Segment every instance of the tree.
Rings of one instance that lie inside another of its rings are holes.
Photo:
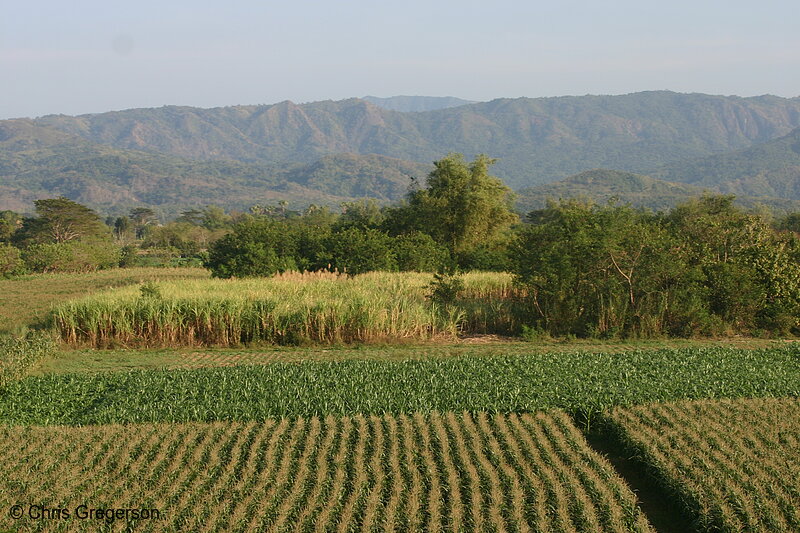
[[[99,269],[117,266],[120,260],[120,248],[114,245],[109,240],[101,241],[89,239],[58,243],[33,244],[22,251],[22,256],[28,269],[35,272],[89,272]]]
[[[484,155],[479,155],[468,165],[462,155],[453,153],[434,163],[435,169],[429,174],[426,189],[410,192],[409,206],[416,229],[427,233],[446,246],[453,255],[467,251],[480,244],[486,244],[496,239],[518,221],[518,217],[512,210],[513,197],[510,189],[497,178],[490,175],[487,168],[496,161]]]
[[[232,221],[232,217],[228,214],[226,214],[223,208],[215,205],[208,205],[201,209],[190,209],[181,213],[176,222],[183,222],[198,226],[202,226],[209,230],[217,230],[231,227]],[[254,206],[252,210],[255,214],[259,206]]]
[[[53,199],[43,199],[34,201],[37,217],[24,219],[22,227],[14,240],[18,243],[24,245],[39,243],[65,243],[75,240],[91,238],[111,239],[111,231],[94,211],[87,207],[63,197]]]
[[[798,257],[798,239],[792,231],[775,232],[761,216],[742,211],[733,205],[733,196],[707,196],[679,206],[671,213],[670,219],[678,233],[682,234],[693,265],[697,268],[706,292],[711,311],[740,330],[762,328],[784,333],[800,328],[800,264]],[[788,216],[785,222],[792,222]]]
[[[393,239],[388,235],[378,230],[368,228],[362,229],[353,227],[331,234],[326,243],[326,258],[331,266],[339,271],[354,275],[370,271],[397,271],[397,263],[393,248]]]
[[[0,243],[0,278],[5,277],[11,277],[25,273],[25,265],[21,256],[19,249],[7,244]]]
[[[115,218],[113,225],[115,238],[116,236],[117,241],[122,242],[135,238],[135,236],[132,223],[130,218],[125,216]]]
[[[677,251],[660,218],[625,206],[598,206],[573,200],[557,204],[551,203],[547,209],[535,212],[530,218],[535,222],[522,231],[514,249],[515,274],[528,290],[533,311],[532,324],[553,334],[571,334],[583,336],[649,335],[663,333],[665,314],[671,307],[676,279],[684,270],[681,266],[682,254]]]
[[[158,223],[158,217],[152,209],[145,207],[139,207],[131,209],[129,216],[135,230],[136,237],[141,238],[143,237],[147,227]]]
[[[298,270],[299,266],[296,260],[298,245],[296,227],[294,228],[270,219],[259,218],[247,220],[235,225],[232,232],[213,243],[209,249],[209,256],[204,265],[211,270],[213,276],[222,278],[239,277],[264,277],[288,270]]]
[[[791,231],[795,233],[800,233],[800,212],[794,212],[788,214],[779,220],[776,225],[779,230],[787,231]]]
[[[335,224],[338,229],[353,227],[363,229],[370,228],[377,229],[384,221],[386,217],[374,199],[363,199],[357,201],[341,203],[342,213]]]
[[[395,237],[392,244],[399,271],[436,272],[450,265],[450,257],[447,249],[433,240],[428,234],[417,232],[412,232]]]
[[[14,233],[19,229],[22,224],[22,216],[12,211],[5,210],[0,212],[0,243],[6,242],[10,242]]]

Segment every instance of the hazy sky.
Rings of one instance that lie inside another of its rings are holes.
[[[477,101],[501,97],[614,94],[656,89],[748,96],[768,93],[783,96],[800,96],[800,4],[799,0],[546,1],[379,1],[173,1],[74,1],[0,0],[0,118],[62,113],[75,114],[172,104],[208,107],[241,104],[273,103],[287,99],[300,102],[370,95],[452,95]]]

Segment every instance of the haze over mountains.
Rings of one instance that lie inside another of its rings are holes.
[[[358,197],[373,197],[385,202],[401,198],[414,178],[423,181],[433,161],[454,150],[469,157],[482,152],[499,159],[492,171],[514,189],[528,189],[592,169],[606,169],[644,174],[709,190],[800,201],[800,99],[769,96],[745,98],[657,91],[615,96],[501,99],[482,103],[427,97],[404,97],[247,106],[206,109],[173,106],[77,116],[52,115],[39,118],[0,121],[0,209],[29,210],[33,198],[61,194],[109,212],[143,204],[171,212],[193,205],[214,204],[239,208],[286,198],[292,205],[331,204]],[[671,188],[647,182],[660,191],[695,191],[691,188]]]
[[[444,109],[477,103],[478,102],[452,97],[407,96],[397,96],[385,98],[370,96],[365,96],[362,99],[382,108],[396,111],[407,112],[420,112]]]

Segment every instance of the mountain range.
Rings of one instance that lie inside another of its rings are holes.
[[[297,206],[312,203],[332,205],[361,196],[389,202],[401,198],[413,181],[423,181],[433,161],[452,151],[471,157],[482,152],[499,159],[492,172],[531,199],[530,189],[594,169],[610,169],[673,182],[672,189],[649,181],[650,190],[695,191],[674,185],[677,181],[703,190],[728,192],[747,196],[799,200],[800,136],[800,98],[719,96],[653,91],[626,95],[502,99],[479,103],[450,98],[408,97],[354,99],[296,104],[287,101],[272,105],[238,106],[208,109],[172,106],[76,116],[59,115],[0,121],[0,209],[29,210],[33,198],[63,194],[109,213],[137,205],[153,206],[170,213],[185,207],[210,203],[236,208],[284,199]],[[607,174],[614,183],[620,175]]]

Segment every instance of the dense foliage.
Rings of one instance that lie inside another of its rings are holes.
[[[554,335],[601,336],[599,337],[714,334],[768,331],[777,334],[800,333],[800,240],[791,232],[776,232],[759,217],[734,208],[731,197],[705,197],[682,205],[663,216],[618,206],[599,206],[574,202],[558,203],[528,215],[533,224],[523,229],[514,252],[515,270],[520,282],[528,289],[534,311],[530,325]]]
[[[374,202],[357,202],[345,204],[343,214],[328,221],[320,220],[319,214],[294,218],[257,217],[245,220],[234,226],[232,233],[211,245],[206,266],[218,277],[264,276],[289,270],[331,269],[354,274],[377,270],[387,271],[406,270],[435,271],[456,264],[467,269],[500,270],[507,265],[506,251],[511,229],[518,218],[512,211],[510,190],[487,172],[493,161],[481,155],[468,165],[460,154],[451,154],[435,163],[435,169],[429,174],[426,188],[410,192],[408,203],[381,211]]]
[[[8,238],[17,248],[6,246],[0,247],[0,275],[9,276],[22,273],[26,269],[35,272],[83,272],[116,266],[120,259],[120,248],[113,240],[111,230],[93,210],[63,197],[51,199],[42,199],[35,201],[37,217],[22,217],[14,232]]]

